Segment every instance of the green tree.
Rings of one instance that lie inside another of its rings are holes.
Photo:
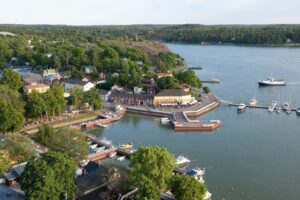
[[[11,159],[17,161],[17,163],[25,162],[26,161],[36,156],[33,146],[32,148],[33,142],[28,138],[22,135],[11,133],[12,134],[7,134],[6,137],[4,144],[4,147],[7,151],[8,149],[9,156]]]
[[[89,105],[93,106],[94,111],[95,110],[98,110],[102,108],[102,99],[99,93],[100,92],[97,92],[96,88],[92,88],[92,89],[84,94],[84,96],[85,102],[89,103]]]
[[[176,200],[203,200],[204,198],[204,196],[207,191],[207,190],[204,184],[203,184],[198,181],[193,177],[185,175],[176,175],[172,177],[171,182],[171,186],[172,194],[175,196]]]
[[[84,93],[83,88],[79,86],[75,86],[71,91],[70,94],[72,101],[72,105],[75,109],[79,109],[82,108],[85,102],[84,101]]]
[[[0,132],[12,132],[17,131],[21,129],[25,122],[25,119],[23,115],[20,111],[16,110],[11,103],[1,102],[0,103]]]
[[[6,85],[13,90],[19,90],[23,85],[22,79],[20,74],[16,72],[11,69],[10,69],[3,71],[3,75],[1,79],[0,80],[0,84]]]
[[[173,77],[167,76],[169,77],[163,77],[159,79],[158,78],[157,84],[160,89],[177,89],[179,88],[179,84],[177,79]]]
[[[204,87],[203,88],[204,93],[209,93],[210,92],[210,88],[206,86]]]
[[[45,94],[44,98],[46,103],[47,111],[48,114],[52,116],[61,114],[64,110],[66,105],[66,101],[64,97],[64,89],[62,86],[58,85],[53,85]]]
[[[131,162],[128,170],[130,183],[134,186],[139,187],[138,196],[144,196],[143,200],[144,199],[158,199],[153,197],[159,197],[160,192],[166,189],[168,183],[172,175],[172,172],[175,166],[175,159],[173,155],[169,153],[167,149],[156,146],[143,146],[138,149],[138,151],[131,155]]]
[[[53,58],[53,67],[57,69],[60,69],[62,66],[61,61],[59,57],[60,56],[54,55]]]
[[[75,179],[75,161],[64,153],[53,152],[49,152],[44,154],[39,158],[35,160],[29,161],[26,166],[24,171],[21,176],[21,187],[24,192],[26,196],[29,200],[39,199],[43,199],[60,200],[66,197],[69,199],[74,199],[76,190]]]
[[[46,112],[46,102],[44,98],[43,99],[43,94],[41,94],[37,92],[34,90],[33,92],[28,95],[28,99],[25,109],[26,107],[26,113],[28,117],[34,118],[43,116]]]
[[[197,88],[201,88],[202,86],[201,80],[199,78],[196,74],[195,71],[191,70],[187,70],[183,72],[179,72],[179,73],[175,75],[177,79],[178,79],[180,83],[185,83],[193,87]]]
[[[9,164],[7,159],[1,154],[0,155],[0,174],[1,174],[7,171],[9,167]]]
[[[83,135],[79,132],[75,130],[66,127],[62,128],[54,129],[51,126],[47,125],[43,125],[38,128],[38,132],[34,135],[34,140],[42,144],[52,150],[55,151],[65,152],[71,157],[78,161],[81,160],[86,159],[87,155],[88,146]]]
[[[0,92],[1,96],[0,101],[1,102],[11,103],[16,110],[21,112],[23,113],[25,103],[20,94],[18,91],[10,89],[7,85],[0,85]]]

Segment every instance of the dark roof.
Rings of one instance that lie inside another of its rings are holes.
[[[127,98],[131,98],[146,99],[152,99],[153,97],[153,96],[146,94],[137,94],[127,93],[123,93],[115,91],[112,91],[111,96],[112,98],[116,97]]]
[[[77,79],[79,80],[72,79],[68,79],[70,80],[66,80],[65,83],[76,85],[82,85],[83,86],[87,84],[89,82],[84,82],[84,81]]]
[[[167,89],[165,90],[164,90],[157,94],[156,96],[185,96],[190,94],[181,89]]]

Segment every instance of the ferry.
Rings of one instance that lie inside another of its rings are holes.
[[[188,158],[181,155],[179,155],[176,159],[176,165],[179,167],[183,167],[187,166],[191,162]]]
[[[269,77],[269,78],[266,79],[268,80],[258,81],[259,86],[285,86],[286,84],[286,82],[282,80],[278,80],[273,77]]]
[[[251,101],[249,103],[250,106],[256,106],[257,105],[257,101],[254,97],[254,99],[251,99]]]
[[[297,108],[296,111],[296,113],[299,117],[300,115],[300,108]]]
[[[242,103],[242,105],[241,103],[238,107],[238,112],[244,112],[246,108],[246,105]]]

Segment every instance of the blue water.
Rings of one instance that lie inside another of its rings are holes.
[[[265,110],[248,110],[241,114],[236,113],[236,109],[223,104],[216,110],[202,117],[202,119],[220,119],[223,125],[218,131],[205,133],[195,132],[177,133],[169,127],[160,125],[159,120],[149,117],[142,117],[134,115],[128,115],[119,122],[112,125],[106,130],[102,132],[103,136],[113,140],[115,144],[133,141],[135,146],[146,145],[159,145],[167,148],[176,155],[182,154],[186,155],[193,161],[192,166],[205,167],[207,172],[205,178],[207,187],[213,194],[213,200],[237,200],[244,199],[267,200],[295,200],[300,199],[300,119],[294,112],[290,115],[284,114],[269,113]],[[184,57],[189,66],[203,66],[204,70],[196,72],[201,79],[218,78],[222,84],[208,85],[214,93],[224,100],[238,103],[247,102],[255,96],[259,104],[269,104],[273,100],[280,102],[289,101],[292,107],[300,106],[300,49],[296,48],[239,47],[235,46],[211,46],[168,44],[170,49]],[[258,88],[257,81],[271,75],[286,80],[289,85],[279,88]]]

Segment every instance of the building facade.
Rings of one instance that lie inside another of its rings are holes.
[[[181,89],[166,89],[168,90],[163,90],[163,91],[154,96],[153,105],[157,106],[162,105],[182,105],[191,103],[195,101],[195,98],[190,95],[192,94],[190,94],[185,91]]]

